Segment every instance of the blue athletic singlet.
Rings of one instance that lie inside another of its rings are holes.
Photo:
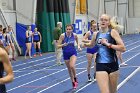
[[[3,77],[4,69],[2,62],[0,60],[0,78],[2,78]],[[0,84],[0,93],[6,93],[6,89],[5,84]]]
[[[98,32],[96,38],[96,43],[99,49],[98,49],[96,58],[96,62],[99,63],[108,63],[117,62],[116,50],[112,49],[113,48],[109,48],[106,46],[101,44],[100,40],[103,38],[107,39],[107,42],[112,44],[116,45],[116,41],[112,38],[111,33],[111,29],[106,33],[104,33]]]
[[[26,43],[31,43],[32,41],[32,36],[29,35],[31,35],[32,33],[32,31],[26,31],[28,32],[28,36],[29,36],[28,39],[26,36]]]
[[[66,33],[65,32],[64,41],[63,39],[62,43],[66,43],[69,45],[62,47],[64,60],[69,60],[71,56],[76,55],[77,57],[77,52],[74,44],[75,42],[75,38],[73,33],[72,32],[71,37],[67,37]]]
[[[10,36],[12,42],[9,43],[12,43],[14,42],[14,39],[12,35],[14,33],[11,31],[9,32],[8,32]]]
[[[35,42],[40,41],[40,37],[37,31],[35,31],[34,34],[34,40]]]
[[[0,40],[3,46],[4,46],[5,41],[4,43],[5,40],[4,37],[2,33],[0,33]]]
[[[6,33],[6,35],[4,39],[4,46],[9,46],[10,44],[10,37],[8,37],[9,33]]]
[[[0,31],[0,40],[2,40],[3,36],[3,35]]]
[[[96,45],[92,48],[87,48],[87,53],[93,54],[97,52],[98,48]],[[90,36],[89,34],[88,40],[91,40],[93,36],[93,31],[90,31]]]

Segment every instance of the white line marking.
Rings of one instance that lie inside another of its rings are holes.
[[[117,86],[117,90],[118,90],[128,81],[139,71],[140,71],[140,67],[139,67],[134,71],[125,79]]]
[[[26,85],[34,82],[45,78],[53,75],[57,73],[61,72],[65,70],[67,70],[67,68],[63,69],[59,71],[53,73],[40,78],[34,80],[23,84],[18,86],[8,90],[6,91],[9,92],[16,89]],[[84,62],[81,62],[75,65],[79,65],[86,62],[87,61],[82,61]]]
[[[119,68],[136,68],[140,67],[140,66],[126,66],[122,67]]]
[[[36,71],[34,72],[33,72],[25,74],[19,76],[14,78],[15,79],[28,75],[32,74],[36,72],[38,71]],[[78,57],[79,58],[84,57],[86,55]],[[51,68],[49,67],[45,67],[47,68],[42,68],[44,69]],[[56,65],[55,63],[53,66]],[[19,71],[18,69],[17,71]],[[35,65],[34,64],[34,66],[35,66]]]
[[[68,78],[62,81],[58,82],[55,84],[44,89],[36,93],[39,93],[44,92],[44,91],[49,89],[57,85],[66,81],[70,79],[71,78]],[[85,70],[81,72],[75,75],[77,75],[77,76],[87,71],[88,70]],[[92,68],[93,68],[93,67],[92,66]]]

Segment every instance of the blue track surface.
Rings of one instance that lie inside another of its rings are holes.
[[[56,61],[54,54],[55,53],[47,54],[43,55],[42,57],[38,57],[31,59],[24,60],[12,63],[15,76],[15,78],[13,82],[6,85],[7,87],[7,92],[10,93],[99,93],[99,89],[96,82],[87,83],[87,76],[86,65],[87,67],[86,53],[85,48],[83,51],[78,53],[78,58],[76,64],[77,74],[79,85],[77,89],[75,90],[72,89],[72,87],[71,82],[69,77],[68,72],[65,65],[59,66],[55,65]],[[120,68],[120,77],[118,86],[132,73],[138,68],[140,67],[140,61],[139,63],[140,57],[140,35],[135,35],[126,35],[122,37],[127,49],[127,51],[123,53],[123,59],[128,65],[128,66]],[[140,83],[140,71],[138,71],[133,76],[118,89],[118,93],[139,93]],[[92,68],[92,75],[94,73]]]

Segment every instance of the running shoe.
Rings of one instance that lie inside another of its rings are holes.
[[[90,74],[88,74],[88,82],[91,82],[92,80]]]
[[[129,64],[123,63],[122,64],[121,62],[120,67],[127,66]]]
[[[73,82],[73,89],[76,89],[78,86],[78,82]]]

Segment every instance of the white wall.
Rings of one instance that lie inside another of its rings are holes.
[[[34,21],[33,15],[35,14],[34,7],[34,2],[36,2],[36,0],[16,0],[16,6],[17,18],[17,22],[28,25],[31,25]]]
[[[128,34],[137,33],[137,29],[138,30],[140,31],[140,18],[129,18],[127,23],[128,25],[127,35]]]
[[[6,10],[8,11],[4,11],[5,17],[9,26],[10,24],[13,28],[15,33],[16,29],[16,12],[14,11],[10,11]]]
[[[105,7],[106,13],[110,15],[111,16],[117,16],[117,10],[116,1],[107,1],[109,2],[105,2]]]
[[[134,16],[136,17],[140,17],[140,0],[134,0]]]
[[[99,0],[88,0],[88,19],[89,21],[93,20],[93,19],[97,21],[98,20],[99,12]]]
[[[74,23],[75,9],[75,4],[76,6],[75,0],[69,0],[69,7],[70,13],[71,23]]]
[[[14,8],[13,4],[13,0],[0,0],[0,8],[2,8],[4,10],[13,10]]]
[[[4,16],[6,20],[6,22],[5,21],[1,13],[0,18],[0,24],[4,26],[2,27],[6,27],[6,23],[7,21],[7,24],[12,26],[15,32],[16,30],[15,24],[16,22],[16,14],[15,10],[12,9],[14,9],[13,4],[13,0],[0,0],[0,5],[1,11],[2,11]]]

